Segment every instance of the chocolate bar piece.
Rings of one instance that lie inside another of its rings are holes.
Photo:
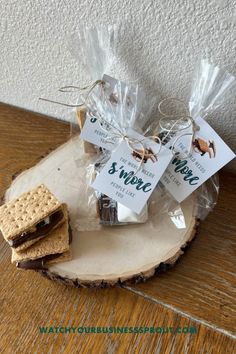
[[[77,110],[77,116],[78,122],[80,129],[81,131],[85,123],[86,117],[86,108],[79,108],[81,109]],[[83,142],[84,148],[84,152],[92,154],[97,153],[97,150],[94,144],[93,144],[89,142],[85,141]]]
[[[117,218],[117,204],[115,201],[104,194],[101,194],[98,196],[97,207],[98,214],[100,218],[100,223],[104,225],[116,225],[120,224]]]
[[[97,207],[98,214],[100,218],[100,223],[103,225],[122,225],[130,223],[145,223],[148,219],[148,209],[146,204],[142,211],[139,215],[128,208],[117,202],[102,193],[98,198]]]
[[[16,262],[16,264],[17,268],[24,269],[44,269],[46,268],[45,264],[46,266],[47,261],[53,260],[61,256],[61,252],[57,254],[50,255],[37,259],[33,260]]]

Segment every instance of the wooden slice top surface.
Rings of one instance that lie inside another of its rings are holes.
[[[158,203],[151,205],[149,213],[150,217],[148,223],[123,226],[101,227],[96,212],[95,202],[88,206],[88,192],[86,174],[91,162],[89,155],[84,153],[82,144],[79,137],[75,137],[51,153],[32,168],[24,172],[17,177],[7,191],[5,197],[6,201],[11,200],[39,184],[44,183],[57,198],[68,205],[73,233],[73,240],[72,244],[73,260],[68,262],[55,264],[50,267],[47,273],[77,282],[77,284],[100,284],[104,282],[112,284],[142,275],[145,279],[154,274],[156,268],[162,263],[174,263],[182,252],[181,248],[185,246],[187,242],[191,240],[195,233],[196,220],[193,216],[194,204],[194,198],[190,197],[181,204],[186,228],[177,228],[175,224],[181,221],[181,214],[170,217],[167,213],[161,212],[161,199],[159,208]]]

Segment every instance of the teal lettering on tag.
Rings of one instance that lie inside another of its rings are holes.
[[[117,168],[115,168],[117,164],[116,162],[113,162],[110,169],[108,171],[109,174],[114,174],[114,173],[119,171],[115,169]]]
[[[119,169],[117,169],[117,162],[113,162],[111,165],[110,169],[108,171],[109,174],[113,174],[119,172],[120,169],[119,178],[122,179],[124,184],[127,185],[132,184],[130,185],[135,185],[136,190],[141,190],[145,193],[146,193],[152,190],[151,185],[151,183],[146,183],[141,179],[143,178],[138,178],[138,177],[133,174],[135,174],[134,171],[132,171],[128,172],[124,170],[124,166],[119,167]]]
[[[175,157],[172,162],[173,165],[176,165],[176,168],[173,170],[177,173],[179,173],[184,175],[186,175],[182,178],[190,184],[188,185],[196,185],[199,183],[197,182],[195,183],[194,181],[198,181],[199,179],[199,177],[197,176],[193,176],[193,172],[192,171],[187,165],[188,161],[186,160],[181,160],[177,158],[179,157]]]

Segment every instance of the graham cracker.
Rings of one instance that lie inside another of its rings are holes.
[[[63,224],[59,227],[55,229],[48,235],[44,237],[35,243],[30,247],[24,250],[20,251],[12,248],[12,260],[11,258],[12,263],[16,262],[33,260],[44,257],[44,256],[51,255],[59,253],[63,253],[69,250],[68,214],[67,208],[65,204],[63,204],[63,211],[65,215],[65,220]]]
[[[81,131],[83,127],[86,119],[86,108],[80,108],[80,109],[76,111],[78,123],[80,128]],[[97,153],[97,151],[94,145],[95,144],[93,144],[89,142],[85,141],[83,142],[84,148],[84,152],[87,153]]]
[[[44,257],[33,260],[26,261],[20,262],[16,262],[16,265],[18,269],[27,270],[43,270],[47,269],[52,265],[56,263],[60,263],[68,261],[72,259],[72,252],[73,251],[69,250],[64,253],[58,255],[58,253],[54,259],[50,259],[46,260],[45,259]]]
[[[15,238],[20,234],[24,232],[29,231],[35,225],[48,216],[49,216],[61,208],[61,204],[52,193],[48,190],[46,186],[43,184],[28,192],[23,194],[15,200],[11,201],[0,207],[0,230],[2,234],[6,241],[11,240]]]
[[[58,263],[60,263],[72,260],[72,252],[71,247],[69,250],[63,253],[58,257],[54,259],[50,260],[49,259],[46,263],[46,265],[52,265]]]

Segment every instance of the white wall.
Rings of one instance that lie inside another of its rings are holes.
[[[236,76],[235,58],[236,54],[236,1],[231,0],[102,0],[6,0],[0,0],[0,100],[5,102],[67,120],[70,114],[67,109],[57,106],[44,103],[38,101],[39,96],[64,99],[55,91],[58,87],[68,84],[83,84],[90,81],[80,63],[80,58],[76,61],[67,50],[67,36],[77,31],[80,25],[87,24],[114,23],[122,21],[124,39],[120,44],[120,50],[123,55],[122,65],[117,66],[117,77],[127,78],[132,80],[141,78],[145,87],[153,92],[158,89],[164,95],[174,95],[184,99],[188,98],[192,71],[197,59],[204,55],[210,57],[212,61],[225,67]],[[235,149],[236,119],[236,104],[231,100],[231,105],[226,107],[210,122],[231,147]]]

